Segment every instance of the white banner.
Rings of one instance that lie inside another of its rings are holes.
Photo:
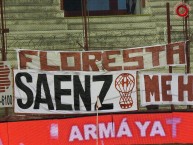
[[[140,76],[140,90],[141,104],[142,106],[153,105],[164,105],[168,104],[181,105],[193,105],[193,74],[188,74],[190,75],[184,74],[165,74],[145,73],[141,73]]]
[[[83,51],[49,51],[27,50],[17,49],[18,65],[19,69],[34,69],[48,71],[59,71],[63,70],[82,71],[97,71],[104,70],[108,71],[129,70],[137,70],[148,69],[158,67],[169,66],[182,65],[186,65],[186,59],[185,42],[178,42],[165,45],[147,46],[135,48],[121,49],[117,50]]]
[[[15,78],[14,89],[15,96],[14,103],[14,107],[15,113],[31,113],[50,114],[54,114],[91,113],[95,113],[96,111],[97,98],[100,101],[99,112],[109,112],[128,111],[137,110],[136,76],[136,72],[132,71],[125,71],[103,72],[82,72],[74,71],[76,72],[52,71],[24,70],[14,70],[14,80]]]
[[[0,61],[0,106],[1,108],[6,107],[13,107],[13,81],[12,70],[10,65],[9,62],[5,61]]]

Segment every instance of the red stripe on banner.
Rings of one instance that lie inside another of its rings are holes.
[[[4,72],[5,71],[6,72],[10,72],[10,69],[8,68],[2,68],[1,67],[0,72]]]
[[[4,64],[2,64],[1,63],[0,68],[8,68],[8,66]]]
[[[6,86],[0,86],[1,91],[2,90],[5,89]]]
[[[8,68],[8,66],[6,65],[0,65],[0,69]]]
[[[3,89],[7,86],[0,86],[0,89]]]
[[[0,70],[0,76],[4,75],[8,76],[10,72],[11,71],[5,71],[1,72]]]
[[[9,85],[4,85],[6,86],[0,86],[0,90],[1,88],[2,90],[9,87]]]
[[[2,83],[0,81],[0,86],[9,86],[10,85],[10,81],[9,81]]]
[[[0,84],[10,84],[10,80],[8,79],[4,80],[3,81],[1,80],[0,79]]]
[[[7,77],[0,77],[0,82],[5,81],[9,81],[9,78]]]
[[[5,92],[5,89],[1,90],[0,91],[1,93]]]
[[[1,74],[0,73],[0,77],[8,77],[8,76],[10,72],[9,73]]]

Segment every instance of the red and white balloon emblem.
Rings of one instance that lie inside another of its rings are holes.
[[[116,78],[115,83],[115,87],[119,92],[120,96],[120,100],[119,103],[121,108],[123,109],[127,109],[132,107],[133,105],[133,101],[131,96],[133,89],[135,85],[135,80],[134,76],[128,73],[123,73],[121,74]]]

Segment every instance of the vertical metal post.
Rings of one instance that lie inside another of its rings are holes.
[[[87,0],[82,0],[82,6],[83,4],[82,9],[83,13],[84,25],[84,47],[85,51],[88,51],[88,32],[87,17]]]
[[[190,55],[189,42],[188,28],[188,18],[190,16],[188,16],[186,17],[185,18],[185,33],[186,47],[186,55],[187,61],[186,59],[187,62],[186,73],[190,73]]]
[[[60,10],[64,10],[64,0],[60,0]]]
[[[171,43],[171,30],[170,17],[170,7],[169,3],[166,3],[167,17],[167,42],[168,44]],[[172,68],[171,66],[169,71],[172,72]]]
[[[186,62],[187,60],[186,72],[187,74],[190,73],[190,53],[189,42],[190,44],[189,40],[188,27],[188,23],[189,13],[187,17],[185,17],[184,21],[185,19],[185,33],[186,47]],[[187,109],[191,109],[191,105],[189,105],[188,104]]]
[[[0,0],[0,7],[1,11],[0,9],[1,15],[1,40],[2,46],[1,44],[2,48],[1,49],[2,61],[6,61],[7,60],[6,53],[6,47],[5,43],[6,45],[5,38],[5,32],[6,34],[9,30],[5,28],[4,15],[4,1],[2,0]],[[7,108],[5,108],[5,116],[8,116],[9,114],[9,109]]]
[[[142,9],[143,8],[145,8],[146,4],[145,0],[141,0]]]
[[[171,42],[171,30],[170,17],[170,6],[169,2],[166,3],[167,17],[167,43],[170,44]],[[169,66],[169,73],[172,73],[172,66]],[[175,109],[174,105],[171,105],[171,110],[174,111]]]
[[[3,0],[0,0],[0,4],[1,14],[1,44],[2,42],[1,47],[2,45],[1,50],[2,61],[6,61],[7,59],[6,55],[5,40],[5,34],[7,31],[6,27],[5,29],[4,16],[4,5]],[[5,116],[8,116],[9,112],[8,108],[5,108]]]
[[[6,60],[6,56],[5,49],[6,51],[5,46],[5,35],[4,20],[4,14],[3,7],[4,9],[3,4],[3,0],[0,0],[1,15],[1,33],[2,37],[1,35],[2,39],[2,46],[1,50],[2,56],[2,61],[5,61]]]

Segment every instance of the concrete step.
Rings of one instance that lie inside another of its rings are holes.
[[[60,11],[64,11],[59,9],[61,8],[57,5],[52,5],[46,4],[48,5],[37,5],[33,6],[29,5],[20,5],[6,6],[5,11],[5,13],[20,13],[24,12],[22,13],[31,12],[35,12],[33,11],[38,12],[51,12]]]
[[[33,24],[34,25],[28,24],[24,24],[26,25],[7,25],[8,29],[9,28],[11,34],[12,31],[16,31],[20,32],[21,31],[50,31],[54,30],[52,31],[57,30],[65,30],[67,29],[67,25],[65,24],[50,24],[52,25],[48,24],[35,24],[37,25]]]
[[[166,8],[162,7],[152,7],[151,10],[152,8],[152,13],[155,15],[166,15],[167,13]],[[175,9],[176,8],[170,8],[170,14],[177,15]],[[193,10],[190,9],[189,13],[193,13]]]
[[[19,5],[39,5],[54,4],[58,4],[61,2],[58,0],[5,0],[5,4],[6,6]]]
[[[40,44],[39,42],[31,42],[33,41],[29,42],[29,41],[24,43],[23,41],[23,43],[19,43],[19,42],[12,45],[10,45],[8,46],[10,50],[21,49],[37,50],[50,51],[55,51],[53,50],[58,51],[83,51],[83,45],[82,41],[79,43],[76,42],[76,41],[72,43],[70,43],[66,41],[60,40],[62,41],[57,41],[55,44],[51,43],[47,42],[49,41]],[[10,57],[11,59],[11,56]]]
[[[36,12],[28,12],[22,13],[24,12],[18,13],[20,12],[16,13],[6,13],[5,18],[12,19],[29,19],[29,18],[33,20],[34,19],[39,19],[54,18],[64,18],[64,14],[61,10],[61,12],[48,12],[44,11],[42,12],[38,12],[34,11]]]
[[[184,26],[181,22],[179,25],[175,25],[175,23],[172,23],[171,28],[172,31],[177,31],[182,32],[180,31],[185,31],[185,24]],[[187,26],[188,31],[189,31],[190,33],[193,28],[193,24],[191,21],[190,25]]]
[[[24,43],[25,42],[21,43],[19,42],[12,45],[10,45],[7,47],[11,50],[20,49],[39,50],[54,51],[52,50],[61,51],[83,51],[83,45],[82,41],[79,43],[75,42],[77,41],[71,43],[63,40],[59,40],[61,41],[55,41],[57,42],[53,44],[53,42],[46,41],[42,43],[31,41],[30,42],[28,41]],[[9,57],[12,58],[12,56]],[[81,47],[80,45],[81,44]]]
[[[128,23],[132,22],[131,23],[149,22],[153,21],[152,20],[150,15],[137,16],[131,15],[115,15],[111,16],[90,16],[89,18],[89,22],[92,23],[126,23],[126,22]],[[71,24],[82,23],[83,19],[82,17],[67,17],[65,18],[69,24]]]
[[[81,30],[67,30],[63,31],[57,30],[59,31],[10,31],[12,32],[7,34],[8,40],[8,42],[7,40],[9,50],[13,50],[17,48],[28,49],[54,50],[58,50],[73,49],[73,50],[82,49],[81,46],[83,46],[83,31]],[[151,28],[152,29],[143,29],[140,31],[130,30],[126,31],[125,29],[119,30],[111,30],[113,31],[106,30],[104,31],[100,30],[95,30],[90,32],[89,37],[89,41],[90,47],[97,48],[103,48],[101,47],[112,49],[110,48],[125,47],[132,47],[141,44],[140,46],[147,45],[151,45],[152,41],[157,41],[155,40],[149,40],[152,39],[156,39],[156,34],[155,29]]]
[[[83,35],[83,31],[81,30],[54,30],[52,31],[12,31],[9,33],[8,34],[9,39],[16,39],[14,38],[24,39],[29,38],[34,39],[38,39],[43,37],[45,38],[49,38],[53,36],[56,37],[60,37],[64,38],[65,37],[69,37],[69,35],[73,35],[75,36],[79,35]],[[151,28],[147,29],[141,29],[140,31],[136,30],[127,30],[123,29],[117,30],[118,29],[112,30],[98,30],[93,29],[89,31],[89,37],[98,37],[102,36],[107,37],[105,36],[112,37],[121,37],[130,36],[147,35],[156,35],[157,31],[156,32],[154,28]]]
[[[48,19],[8,19],[7,18],[6,23],[8,26],[11,25],[9,26],[14,25],[30,25],[28,24],[33,25],[43,25],[41,24],[48,25],[48,24],[51,25],[64,24],[65,26],[66,22],[66,19],[62,18],[53,18],[55,19],[51,18],[46,18]]]
[[[124,37],[131,36],[146,35],[156,35],[156,32],[154,28],[151,28],[147,29],[141,29],[140,31],[133,29],[125,30],[127,29],[122,29],[116,30],[118,29],[110,30],[100,30],[96,29],[96,30],[94,29],[90,30],[89,36],[93,36],[97,37],[101,36],[116,37]]]
[[[17,36],[18,35],[13,36],[9,36],[8,42],[8,46],[9,50],[13,50],[17,48],[27,49],[31,49],[52,50],[63,50],[80,49],[81,47],[80,45],[84,46],[83,45],[83,38],[82,33],[77,33],[75,34],[69,34],[67,35],[63,34],[55,36],[54,35],[49,37],[50,36],[45,37],[41,36],[37,37],[30,37],[23,35],[22,37],[21,35]],[[111,49],[115,48],[141,46],[147,45],[151,45],[152,43],[157,44],[157,40],[155,35],[146,35],[148,34],[142,35],[135,35],[135,36],[131,34],[132,35],[114,36],[91,36],[89,37],[89,41],[90,47],[95,48],[102,48],[100,49],[107,48]]]
[[[26,36],[34,38],[39,37],[45,36],[43,37],[49,37],[54,35],[55,36],[59,36],[63,35],[65,36],[69,34],[76,34],[83,33],[83,31],[81,30],[69,30],[71,31],[67,30],[55,30],[51,31],[17,31],[6,34],[9,35],[7,36],[11,38],[12,37],[16,37],[20,38],[21,36],[21,39],[25,39]]]
[[[184,23],[183,21],[170,21],[171,26],[176,29],[183,29]],[[167,26],[167,22],[163,21],[159,21],[161,22],[157,22],[156,25],[158,27],[162,27],[163,29],[164,25],[166,27]],[[191,29],[193,26],[193,20],[189,21],[188,22],[189,25],[188,25]]]
[[[176,32],[178,33],[171,31],[171,41],[173,42],[184,41],[185,39],[185,35],[181,32]],[[167,32],[164,33],[163,31],[162,33],[158,33],[160,34],[156,36],[158,36],[159,43],[162,42],[167,43],[167,38],[168,40],[167,36],[168,38],[167,33]]]
[[[52,45],[59,44],[63,45],[67,44],[74,43],[77,41],[81,42],[83,41],[83,37],[80,36],[83,34],[79,33],[78,35],[78,32],[75,36],[75,34],[70,35],[70,34],[65,36],[64,34],[63,37],[59,36],[54,36],[54,35],[50,37],[29,37],[28,36],[24,38],[24,35],[22,39],[22,37],[16,38],[18,37],[13,37],[9,36],[10,39],[8,39],[8,46],[15,46],[16,48],[16,43],[19,47],[23,46],[22,47],[28,46],[30,43],[39,46],[37,45],[43,44],[48,45],[46,44]],[[127,35],[123,36],[91,36],[90,35],[89,40],[92,44],[95,43],[101,42],[104,43],[111,43],[116,41],[116,46],[118,41],[121,42],[126,42],[124,41],[131,42],[138,42],[139,40],[144,41],[146,41],[150,39],[155,39],[155,35],[135,35],[137,36],[131,35]],[[120,42],[119,46],[123,45]],[[138,44],[140,43],[135,43]],[[63,43],[64,42],[66,43]]]
[[[146,23],[121,23],[121,24],[117,21],[113,23],[108,23],[108,21],[105,23],[95,23],[93,24],[89,23],[89,29],[102,29],[104,30],[109,29],[113,30],[114,29],[118,29],[116,30],[123,29],[127,30],[134,29],[141,29],[154,28],[156,27],[155,23],[150,23],[152,22]],[[76,30],[81,29],[83,28],[82,23],[74,23],[72,24],[68,24],[68,30]]]
[[[25,32],[21,32],[15,33],[17,32],[7,34],[9,44],[8,42],[8,46],[9,45],[16,43],[30,42],[38,42],[37,45],[40,43],[43,43],[45,41],[52,41],[57,39],[58,40],[65,40],[71,42],[68,40],[73,39],[71,40],[81,38],[82,40],[83,32],[81,31],[49,31],[43,31],[39,33],[36,32],[38,31],[27,31]]]
[[[172,8],[177,5],[181,3],[181,0],[163,0],[159,1],[155,0],[149,0],[147,4],[149,4],[146,6],[157,7],[164,7],[162,8],[166,7],[166,3],[169,2],[171,8]]]
[[[166,22],[167,20],[167,16],[165,15],[155,15],[153,18],[157,21],[155,22],[164,21]],[[170,19],[172,21],[183,21],[183,18],[179,17],[176,15],[172,13],[171,12]]]
[[[171,32],[172,36],[171,34],[171,42],[173,42],[184,41],[185,39],[185,35],[183,33],[179,33]],[[161,34],[157,34],[156,36],[157,40],[157,44],[166,44],[167,42],[168,37],[167,39],[168,35],[167,37],[167,31],[164,35],[163,33]]]
[[[30,35],[28,34],[13,34],[15,35],[10,34],[9,33],[7,38],[9,38],[7,41],[8,48],[9,50],[13,50],[17,48],[28,49],[26,48],[33,49],[50,50],[54,49],[63,50],[68,48],[72,48],[72,49],[80,47],[78,43],[80,43],[80,45],[83,41],[82,31],[81,33],[77,32],[78,33],[74,33],[54,34],[55,33],[51,34],[51,33],[47,35],[39,34]],[[56,47],[57,45],[57,49]]]
[[[77,41],[72,42],[68,42],[64,40],[60,40],[62,41],[57,41],[57,42],[53,44],[54,43],[50,43],[47,41],[45,41],[42,43],[30,41],[27,41],[24,43],[25,42],[21,43],[19,42],[8,46],[10,51],[15,51],[15,49],[24,49],[35,50],[54,51],[52,50],[61,51],[82,51],[83,49],[83,45],[82,41],[79,43],[75,42]]]
[[[82,17],[69,18],[59,17],[54,17],[54,15],[49,15],[49,17],[47,16],[41,19],[40,20],[38,16],[29,17],[25,16],[25,17],[18,16],[16,17],[12,15],[9,15],[12,17],[8,17],[8,15],[6,19],[7,21],[7,25],[13,25],[17,24],[21,25],[28,24],[51,24],[62,23],[66,23],[69,25],[82,25],[83,19],[82,21]],[[151,18],[148,16],[144,16],[140,17],[135,17],[137,18],[131,17],[116,17],[118,18],[113,17],[109,17],[105,18],[106,17],[99,18],[93,17],[89,18],[89,24],[95,24],[99,25],[101,24],[122,23],[144,23],[144,26],[146,25],[145,23],[149,23],[151,22]],[[116,18],[119,21],[115,22]]]
[[[147,36],[149,35],[138,35],[140,36],[135,36],[131,37],[133,36],[123,37],[101,37],[95,38],[97,37],[92,37],[89,39],[90,43],[90,47],[94,47],[92,48],[99,47],[103,47],[116,48],[131,47],[146,46],[151,44],[155,44],[155,43],[157,40],[155,36],[151,35]],[[116,44],[115,42],[116,40]]]

